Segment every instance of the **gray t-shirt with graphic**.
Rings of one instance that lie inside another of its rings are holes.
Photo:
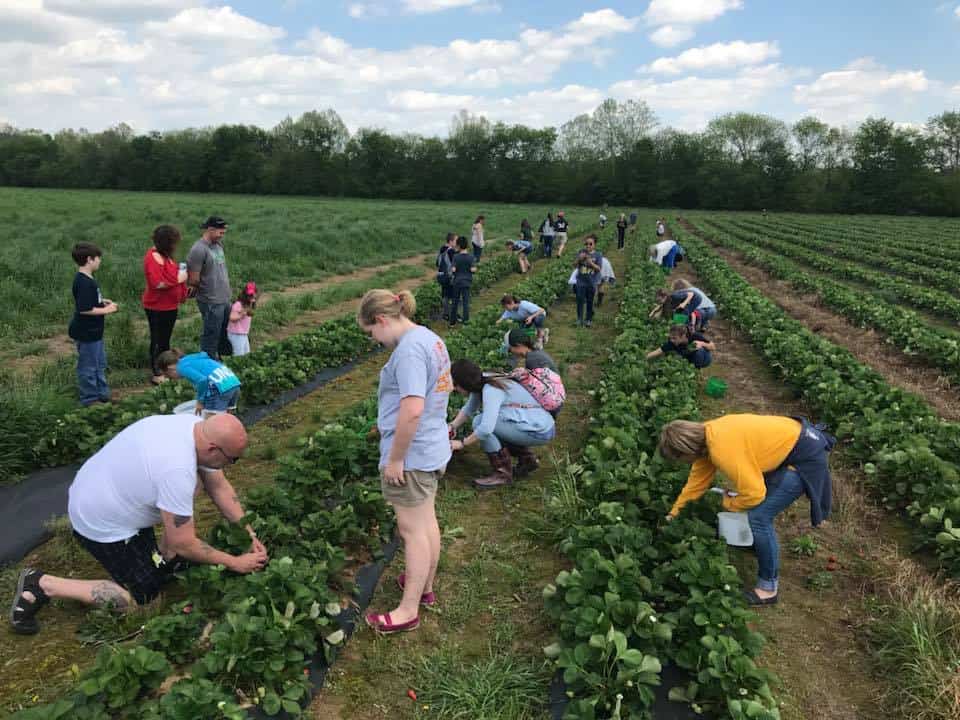
[[[401,400],[406,397],[420,397],[424,399],[424,407],[417,430],[404,459],[404,470],[436,471],[444,468],[450,460],[451,453],[447,424],[447,411],[449,395],[453,388],[448,351],[442,339],[430,330],[421,326],[417,326],[403,335],[380,374],[378,394],[378,427],[380,434],[380,468],[387,465],[396,429]]]
[[[192,247],[187,257],[187,267],[189,272],[200,272],[199,285],[196,299],[200,302],[211,304],[222,304],[229,303],[233,300],[223,246],[218,243],[208,243],[201,238]]]

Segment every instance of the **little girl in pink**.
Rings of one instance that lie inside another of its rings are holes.
[[[229,340],[233,349],[233,355],[238,357],[250,353],[249,333],[252,319],[256,306],[257,288],[253,281],[247,283],[237,299],[231,307],[229,322],[227,330]]]

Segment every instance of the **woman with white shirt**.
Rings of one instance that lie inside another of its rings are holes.
[[[479,215],[476,219],[472,227],[472,244],[474,259],[479,262],[485,244],[484,235],[484,229],[485,219],[484,215]]]

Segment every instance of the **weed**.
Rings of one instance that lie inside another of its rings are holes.
[[[807,585],[812,589],[822,591],[834,588],[834,573],[827,571],[818,571],[807,577]]]
[[[794,539],[791,543],[791,552],[795,554],[810,557],[814,556],[819,547],[818,543],[814,539],[808,535],[803,535]]]

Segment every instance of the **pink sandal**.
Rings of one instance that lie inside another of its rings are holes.
[[[386,635],[415,630],[419,627],[420,621],[419,615],[406,623],[394,624],[389,613],[382,614],[372,613],[365,616],[366,623],[376,632],[383,635]]]
[[[432,591],[427,593],[422,594],[420,600],[420,605],[429,608],[434,607],[437,603],[436,594]],[[397,583],[402,592],[405,588],[405,573],[397,577]]]

